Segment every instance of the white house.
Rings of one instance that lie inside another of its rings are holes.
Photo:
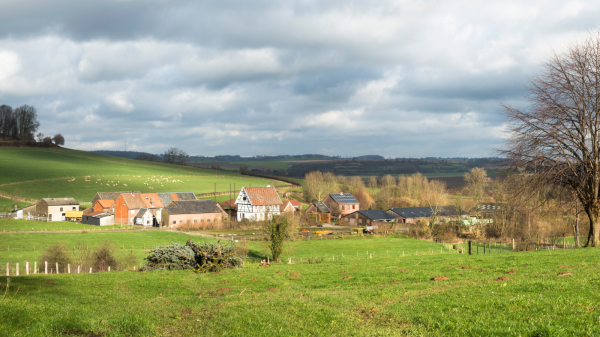
[[[140,209],[135,216],[133,222],[135,225],[152,226],[153,224],[153,215],[151,211],[147,208],[140,208]]]
[[[272,217],[272,215],[280,215],[280,208],[283,203],[274,187],[268,186],[266,187],[243,187],[240,192],[235,202],[237,206],[237,220],[248,219],[252,221],[261,221]]]

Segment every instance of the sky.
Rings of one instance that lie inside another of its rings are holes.
[[[341,1],[153,0],[128,1],[2,0],[0,4],[0,104],[36,106],[43,134],[64,134],[67,147],[82,150],[125,150],[141,151],[159,154],[174,146],[192,155],[243,155],[316,154],[350,156],[376,154],[388,157],[494,157],[506,137],[502,103],[526,108],[526,86],[545,60],[599,28],[600,1]]]

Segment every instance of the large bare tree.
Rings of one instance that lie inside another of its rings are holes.
[[[541,72],[531,79],[531,83],[528,89],[530,105],[524,110],[504,105],[509,122],[507,148],[499,151],[508,158],[512,169],[520,171],[527,176],[528,183],[523,186],[522,191],[535,187],[550,185],[567,186],[574,191],[590,221],[587,246],[591,247],[600,246],[599,215],[600,208],[600,30],[589,34],[587,38],[571,44],[564,52],[554,53],[543,65]]]

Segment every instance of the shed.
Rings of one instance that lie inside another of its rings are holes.
[[[341,218],[347,221],[349,225],[363,225],[365,226],[373,224],[375,222],[396,222],[397,218],[389,214],[382,210],[360,210],[344,216]]]
[[[82,223],[92,225],[103,226],[114,225],[114,213],[104,212],[95,212],[91,213],[82,215]]]

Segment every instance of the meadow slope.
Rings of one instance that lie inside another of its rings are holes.
[[[0,277],[0,291],[7,296],[0,298],[0,329],[6,336],[55,336],[59,335],[116,336],[395,336],[534,336],[600,335],[598,322],[600,274],[598,263],[599,249],[560,250],[468,256],[451,251],[444,245],[410,239],[394,238],[356,238],[346,240],[300,241],[292,244],[285,257],[296,257],[293,264],[273,264],[270,268],[247,262],[244,268],[209,274],[197,274],[191,271],[124,272],[22,276],[11,278],[8,291],[6,277]],[[251,253],[261,255],[261,247],[256,246]]]
[[[232,172],[211,170],[119,158],[63,148],[0,148],[0,155],[0,191],[12,195],[20,195],[25,198],[34,200],[44,197],[73,197],[80,201],[90,201],[97,192],[123,191],[160,192],[182,192],[207,193],[216,191],[228,191],[232,187],[278,185],[286,184],[267,179],[245,176]]]

